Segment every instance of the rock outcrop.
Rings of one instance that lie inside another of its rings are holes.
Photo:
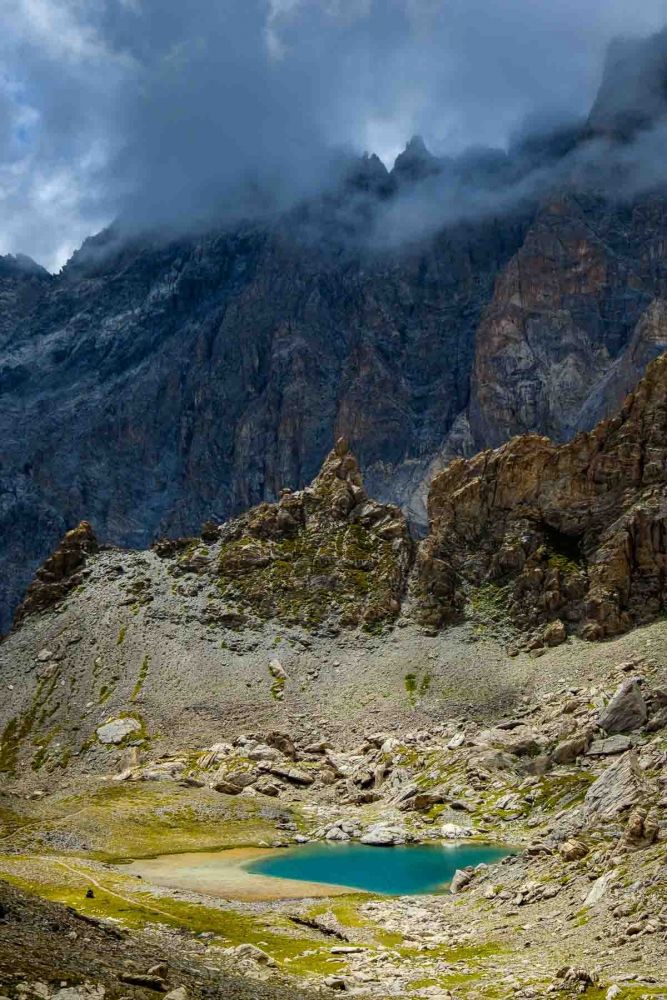
[[[660,614],[665,609],[667,548],[667,354],[652,362],[644,379],[625,402],[619,414],[563,446],[534,435],[515,438],[497,450],[485,452],[470,460],[456,460],[435,479],[429,497],[430,535],[419,548],[414,589],[417,616],[429,624],[440,624],[459,612],[470,594],[486,587],[523,632],[533,629],[544,639],[544,629],[557,619],[589,640],[611,636]]]
[[[30,614],[48,609],[59,602],[75,587],[81,583],[83,570],[88,556],[97,552],[99,548],[97,540],[90,524],[83,520],[77,527],[67,532],[57,548],[38,571],[34,580],[28,588],[24,599],[16,613],[15,620],[17,624]]]
[[[341,437],[312,484],[301,491],[283,490],[277,504],[265,503],[222,525],[206,522],[200,538],[158,541],[153,551],[168,564],[168,574],[174,588],[180,577],[210,583],[216,600],[206,604],[207,623],[236,628],[270,619],[315,629],[327,622],[330,628],[344,627],[383,628],[398,616],[413,559],[413,544],[405,517],[398,507],[371,500],[364,488],[358,463]],[[39,570],[15,616],[17,626],[30,615],[51,608],[82,582],[86,560],[100,548],[89,523],[85,522],[66,534],[58,548]],[[128,601],[138,607],[153,600],[146,580],[133,583]],[[269,664],[277,696],[288,678],[278,659]],[[282,750],[289,736],[277,732],[271,737]]]

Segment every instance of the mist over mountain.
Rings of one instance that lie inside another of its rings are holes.
[[[448,162],[470,149],[494,152],[465,154],[451,180],[427,183],[415,209],[421,225],[430,210],[443,224],[458,214],[498,210],[544,184],[543,172],[524,176],[531,163],[517,168],[512,136],[520,130],[541,136],[586,118],[597,91],[608,43],[621,34],[636,39],[662,27],[667,13],[661,0],[646,0],[637,11],[618,0],[591,0],[583,10],[569,0],[553,5],[516,0],[500,5],[490,0],[415,3],[410,0],[228,0],[214,5],[200,0],[182,6],[146,0],[90,3],[10,0],[0,43],[0,209],[3,221],[0,251],[25,253],[56,270],[85,237],[118,219],[131,231],[159,227],[189,231],[270,215],[336,188],[349,160],[368,150],[389,166],[411,135],[420,134],[439,159]],[[401,239],[410,205],[396,210],[380,228],[381,238]],[[617,59],[622,74],[633,59]],[[617,91],[609,85],[604,101]],[[623,82],[616,89],[628,98]]]

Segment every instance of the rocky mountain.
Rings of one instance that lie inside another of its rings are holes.
[[[472,459],[455,461],[433,481],[429,496],[430,533],[420,547],[414,591],[424,620],[439,623],[456,612],[470,587],[487,587],[522,629],[548,622],[542,637],[551,642],[563,641],[567,624],[576,626],[585,639],[602,639],[664,614],[667,547],[667,354],[652,362],[635,392],[629,395],[618,414],[561,446],[536,435],[517,437],[495,451],[484,452]]]
[[[283,643],[306,651],[335,642],[370,651],[395,642],[395,669],[405,668],[407,634],[420,646],[425,635],[448,642],[447,633],[473,627],[501,644],[503,658],[525,651],[536,657],[574,635],[589,641],[609,638],[661,618],[665,611],[667,449],[667,352],[654,361],[616,415],[561,446],[535,434],[517,437],[495,450],[452,462],[430,486],[428,535],[415,546],[400,508],[369,499],[349,443],[341,438],[310,485],[220,524],[208,519],[197,536],[159,540],[147,551],[127,551],[100,544],[88,521],[71,530],[39,570],[17,611],[15,629],[0,645],[0,664],[32,670],[35,646],[43,646],[49,669],[39,674],[41,692],[33,703],[30,682],[18,684],[8,703],[2,755],[17,764],[25,736],[41,726],[42,696],[57,678],[68,683],[51,651],[57,645],[73,687],[70,698],[45,714],[67,734],[92,705],[117,698],[119,708],[130,709],[149,672],[156,682],[152,712],[162,716],[167,728],[186,727],[192,709],[215,725],[217,696],[235,712],[264,719],[285,695],[286,674],[271,667],[265,677],[268,701],[238,685],[241,676]],[[319,690],[320,665],[310,664],[300,701],[329,703],[345,693]],[[220,649],[231,655],[241,674],[217,693]],[[372,691],[378,666],[372,653],[364,683]],[[184,657],[191,662],[185,681],[179,674]]]
[[[117,226],[88,241],[58,275],[50,275],[25,257],[0,259],[0,627],[5,628],[32,574],[65,531],[87,518],[103,542],[143,547],[162,534],[187,535],[210,516],[219,521],[312,480],[337,437],[349,439],[375,497],[402,506],[412,523],[424,530],[429,480],[454,457],[497,446],[515,434],[540,433],[562,442],[616,409],[650,360],[665,347],[661,305],[667,297],[666,201],[661,188],[619,199],[562,168],[591,135],[628,141],[607,123],[619,92],[645,101],[649,117],[636,128],[662,120],[662,37],[612,57],[589,123],[517,142],[508,153],[477,151],[453,161],[433,157],[419,138],[413,138],[390,171],[373,155],[350,164],[338,189],[271,221],[194,235],[127,235]],[[405,219],[433,199],[430,216],[476,192],[488,204],[522,184],[534,194],[500,198],[501,210],[472,211],[417,238],[389,241],[382,227],[388,218]],[[542,190],[528,180],[537,174],[555,179]]]

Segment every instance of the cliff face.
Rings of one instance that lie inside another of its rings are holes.
[[[499,448],[454,461],[434,479],[429,494],[429,534],[415,550],[401,508],[370,499],[362,483],[359,466],[345,439],[340,439],[309,487],[298,491],[283,490],[277,503],[263,503],[222,525],[208,520],[197,537],[157,541],[152,561],[163,564],[131,586],[119,603],[156,608],[176,597],[199,622],[212,629],[257,631],[267,623],[333,636],[343,629],[386,630],[403,614],[402,626],[411,618],[431,628],[445,627],[487,601],[528,649],[563,642],[571,632],[591,640],[606,638],[658,617],[667,607],[667,352],[649,364],[646,374],[615,416],[562,446],[538,435],[517,436]],[[76,587],[85,591],[89,568],[100,562],[100,548],[88,522],[71,531],[39,571],[15,617],[17,622],[61,604]]]
[[[162,534],[188,534],[211,515],[219,521],[312,479],[337,436],[348,438],[364,469],[369,491],[381,500],[399,503],[417,520],[425,521],[424,498],[432,473],[452,457],[499,444],[514,433],[539,432],[561,441],[613,410],[664,342],[649,331],[652,303],[667,295],[665,201],[647,198],[629,207],[569,195],[536,210],[447,230],[417,247],[380,253],[332,239],[308,242],[292,234],[287,221],[265,231],[249,229],[172,242],[113,245],[108,236],[93,241],[55,278],[26,260],[5,259],[0,270],[0,559],[0,627],[7,628],[12,610],[40,562],[67,530],[84,518],[90,520],[102,542],[141,547]]]
[[[481,587],[505,610],[525,635],[533,631],[534,645],[563,641],[568,626],[589,640],[611,636],[664,613],[667,597],[667,354],[650,364],[645,377],[617,415],[561,447],[535,434],[516,438],[494,451],[483,452],[471,460],[457,460],[435,479],[429,497],[430,534],[420,547],[415,574],[416,613],[423,620],[437,625],[459,612],[467,599]]]
[[[496,274],[521,241],[524,225],[510,222],[446,234],[421,249],[397,255],[363,254],[306,245],[281,232],[237,232],[166,245],[126,247],[95,259],[91,247],[55,278],[12,278],[12,309],[0,356],[0,531],[3,568],[0,583],[3,626],[37,566],[65,532],[83,518],[90,520],[102,541],[142,547],[161,534],[188,534],[210,516],[220,520],[311,480],[337,436],[348,436],[366,470],[370,490],[383,499],[398,500],[410,489],[414,469],[437,450],[455,415],[466,405],[475,328]]]

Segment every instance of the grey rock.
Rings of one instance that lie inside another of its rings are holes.
[[[403,829],[382,824],[377,824],[372,826],[360,837],[361,843],[372,846],[391,846],[405,843],[406,837],[406,833]]]
[[[473,873],[459,869],[458,868],[455,872],[450,884],[450,893],[456,894],[469,885],[473,878]]]
[[[647,708],[637,678],[630,678],[622,683],[617,690],[609,703],[599,716],[598,721],[599,727],[610,735],[619,733],[630,732],[639,728],[647,722]]]
[[[590,787],[584,799],[583,806],[584,819],[588,822],[596,821],[613,820],[621,813],[640,803],[649,790],[644,776],[639,766],[636,751],[629,751],[608,767]]]
[[[591,742],[591,737],[589,733],[585,732],[561,742],[554,749],[551,755],[553,762],[557,764],[566,764],[574,762],[576,758],[585,753]]]
[[[609,756],[624,752],[632,748],[633,744],[632,739],[621,734],[616,734],[605,739],[593,741],[587,751],[587,756]]]
[[[138,720],[131,718],[119,718],[110,721],[97,728],[96,733],[98,740],[102,743],[108,745],[116,745],[121,743],[131,733],[140,731],[142,727]]]

